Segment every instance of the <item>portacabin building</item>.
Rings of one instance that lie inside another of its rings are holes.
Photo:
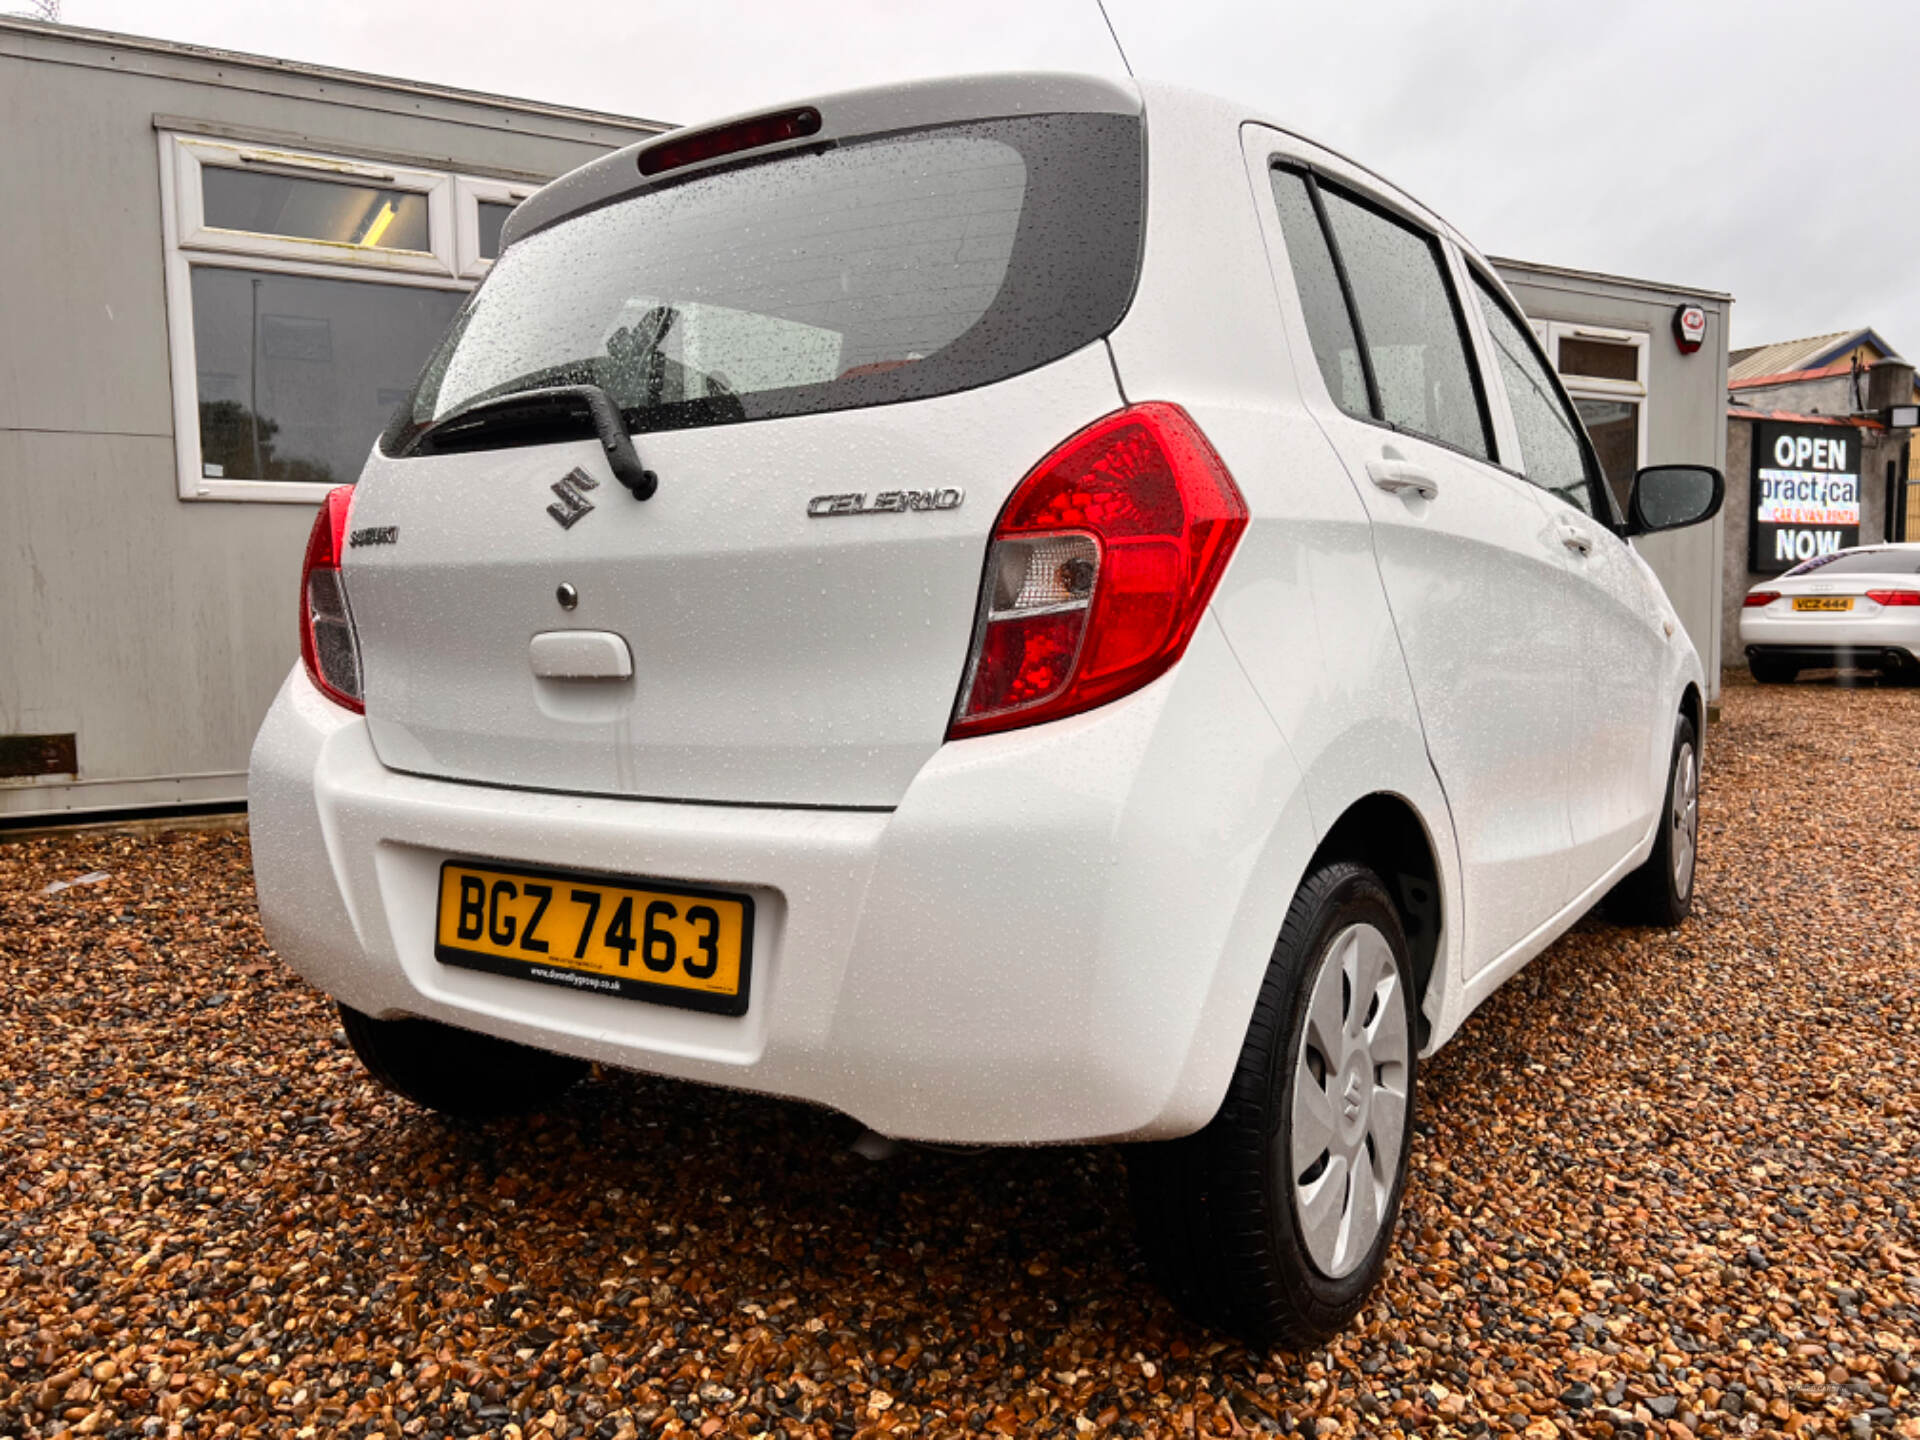
[[[296,653],[297,574],[315,503],[332,484],[349,482],[433,343],[492,261],[507,212],[548,178],[663,127],[653,122],[172,43],[0,18],[0,125],[9,155],[0,175],[0,561],[0,818],[243,801],[252,734]]]

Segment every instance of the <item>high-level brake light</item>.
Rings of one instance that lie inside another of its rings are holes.
[[[651,144],[637,155],[639,173],[647,176],[819,133],[822,123],[819,111],[810,106],[740,121]]]
[[[338,486],[328,492],[316,516],[305,553],[301,581],[301,650],[305,669],[311,681],[328,699],[357,713],[364,713],[360,658],[340,567],[346,541],[348,514],[354,487]]]
[[[1170,403],[1150,401],[1116,412],[1083,429],[1040,462],[1009,498],[993,533],[969,663],[948,737],[954,739],[1019,727],[1078,713],[1136,690],[1168,670],[1185,651],[1248,520],[1248,509],[1224,464],[1184,410]]]

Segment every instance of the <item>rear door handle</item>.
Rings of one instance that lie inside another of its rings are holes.
[[[1591,554],[1593,543],[1590,537],[1576,526],[1562,523],[1558,528],[1561,541],[1566,548],[1583,556]]]
[[[1395,458],[1377,458],[1366,461],[1367,474],[1378,489],[1397,494],[1411,493],[1422,499],[1433,500],[1438,494],[1438,483],[1429,472],[1415,463]]]

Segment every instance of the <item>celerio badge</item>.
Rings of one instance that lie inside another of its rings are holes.
[[[547,505],[547,513],[564,529],[570,528],[594,507],[581,492],[597,489],[599,482],[578,466],[549,488],[558,497],[558,503]]]
[[[864,491],[814,496],[808,503],[806,512],[811,519],[841,516],[952,510],[959,507],[965,497],[962,489],[950,487],[934,490],[895,490],[876,493],[870,497]]]

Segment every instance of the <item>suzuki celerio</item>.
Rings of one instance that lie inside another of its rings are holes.
[[[1495,272],[1447,223],[1364,167],[1221,100],[1082,77],[1000,76],[857,91],[646,140],[557,179],[512,214],[502,255],[452,326],[351,489],[332,493],[315,523],[302,577],[302,654],[257,738],[250,791],[260,910],[277,951],[340,1005],[350,1043],[382,1083],[437,1111],[476,1116],[549,1102],[593,1062],[819,1102],[893,1138],[977,1145],[1127,1141],[1144,1247],[1161,1281],[1197,1316],[1259,1340],[1319,1337],[1350,1318],[1384,1265],[1406,1173],[1416,1069],[1496,987],[1611,891],[1624,912],[1673,925],[1692,900],[1704,684],[1699,658],[1630,537],[1710,517],[1724,486],[1705,466],[1643,470],[1621,514],[1572,405]]]

